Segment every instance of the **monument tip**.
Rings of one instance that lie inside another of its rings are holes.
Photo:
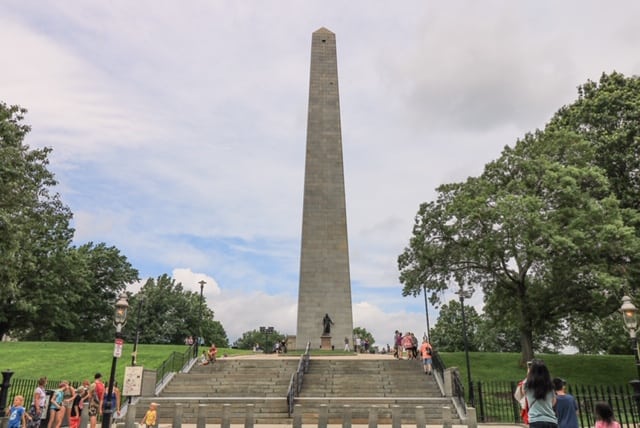
[[[314,32],[314,34],[318,33],[333,34],[334,34],[333,32],[329,30],[326,27],[322,27],[320,28]]]

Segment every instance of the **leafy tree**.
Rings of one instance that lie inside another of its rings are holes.
[[[475,338],[477,342],[478,351],[487,352],[520,352],[520,334],[517,324],[506,323],[499,320],[495,320],[489,317],[485,314],[481,314]]]
[[[620,314],[616,312],[605,316],[595,313],[590,316],[583,316],[573,317],[570,323],[569,337],[569,344],[577,348],[578,352],[582,354],[632,354],[634,350],[621,318]]]
[[[404,295],[419,294],[423,286],[432,291],[446,290],[450,281],[460,285],[482,289],[486,297],[485,305],[493,314],[501,314],[502,321],[518,325],[523,363],[534,356],[534,336],[558,330],[567,314],[587,312],[593,307],[609,306],[626,282],[628,272],[640,246],[633,227],[629,226],[630,214],[622,211],[615,196],[611,194],[604,171],[593,165],[593,147],[579,136],[565,132],[538,132],[527,135],[512,148],[506,146],[499,159],[488,164],[480,177],[472,177],[462,182],[439,186],[437,201],[422,204],[416,218],[409,245],[398,259]]]
[[[373,345],[375,342],[375,340],[371,333],[366,330],[365,328],[361,327],[355,327],[353,330],[353,337],[355,340],[355,337],[359,337],[362,341],[367,340],[370,345]]]
[[[241,337],[236,340],[233,345],[234,346],[240,349],[253,349],[256,344],[259,344],[261,348],[269,352],[272,350],[274,344],[278,341],[282,341],[286,339],[286,336],[274,329],[273,333],[267,335],[258,329],[254,329],[243,333]]]
[[[431,330],[431,340],[433,344],[439,351],[448,352],[457,352],[464,351],[464,331],[462,319],[461,303],[455,300],[451,300],[440,308],[439,315],[435,325]],[[469,351],[478,351],[479,347],[477,337],[477,332],[481,323],[481,319],[474,307],[465,305],[465,316],[468,346]]]
[[[18,334],[34,326],[33,317],[37,317],[44,306],[57,304],[60,300],[58,292],[64,289],[66,284],[59,271],[70,267],[66,252],[73,235],[73,230],[69,225],[72,213],[61,201],[59,195],[51,190],[57,183],[53,175],[47,168],[50,148],[30,149],[23,141],[31,128],[22,123],[26,110],[17,106],[8,106],[0,101],[0,336],[13,330]]]
[[[168,343],[177,344],[184,343],[184,339],[189,336],[198,337],[201,330],[205,343],[215,343],[219,347],[228,347],[228,339],[225,331],[219,321],[214,320],[214,312],[205,305],[201,305],[199,293],[186,290],[170,276],[163,274],[155,280],[149,277],[140,292],[130,297],[129,306],[137,309],[140,305],[140,320],[131,321],[134,314],[132,312],[124,331],[126,337],[131,338],[135,337],[135,329],[139,326],[139,343]],[[202,317],[199,316],[202,309]]]
[[[48,284],[42,288],[25,290],[25,297],[37,304],[38,309],[36,313],[32,314],[26,323],[28,327],[22,337],[29,340],[84,341],[101,342],[113,340],[114,329],[105,327],[113,324],[114,304],[127,285],[138,280],[138,273],[116,247],[108,247],[103,243],[96,245],[90,242],[79,247],[70,247],[56,258]]]
[[[626,77],[622,74],[614,72],[610,74],[603,73],[599,82],[589,81],[578,88],[579,99],[572,104],[563,107],[556,113],[548,126],[549,129],[571,130],[583,136],[595,148],[595,163],[603,168],[608,178],[613,192],[617,195],[622,207],[640,210],[640,123],[640,76]]]

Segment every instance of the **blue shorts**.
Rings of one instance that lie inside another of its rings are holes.
[[[423,365],[428,365],[432,364],[432,358],[430,357],[428,358],[423,358]]]

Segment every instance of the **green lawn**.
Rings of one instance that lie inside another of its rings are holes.
[[[100,372],[106,380],[109,375],[113,358],[114,343],[35,342],[0,342],[0,367],[1,371],[10,370],[14,372],[13,378],[22,379],[35,379],[45,376],[53,380],[62,380],[79,381],[83,379],[93,379],[95,372]],[[137,365],[152,369],[156,369],[174,352],[184,353],[188,348],[183,345],[157,345],[139,344],[137,350]],[[122,353],[122,357],[118,359],[116,379],[122,380],[125,366],[131,365],[131,356],[134,345],[125,343]],[[242,350],[219,348],[218,355],[233,355],[251,352]]]
[[[543,359],[547,365],[553,377],[559,377],[564,379],[572,385],[619,385],[626,384],[629,380],[638,378],[633,355],[579,355],[539,354],[536,358]],[[473,352],[469,354],[472,377],[472,381],[514,381],[524,378],[527,370],[519,367],[520,353],[489,353]],[[442,352],[440,355],[447,367],[458,367],[465,384],[467,380],[465,357],[464,353],[448,353]]]
[[[35,379],[46,375],[49,379],[78,381],[84,379],[91,379],[96,372],[101,372],[106,379],[110,371],[114,347],[113,343],[22,342],[0,342],[0,371],[13,370],[15,379]],[[638,377],[632,355],[605,355],[600,356],[574,355],[555,355],[537,355],[537,357],[545,360],[553,376],[563,377],[572,385],[620,385]],[[524,377],[526,371],[518,365],[520,354],[512,353],[484,353],[472,352],[470,356],[471,369],[473,381],[516,381]],[[174,352],[184,353],[188,348],[183,345],[150,345],[140,344],[138,348],[137,364],[150,369],[156,369]],[[447,367],[458,367],[464,382],[466,383],[466,366],[464,353],[439,353]],[[125,366],[131,365],[132,344],[125,344],[122,354],[117,366],[117,379],[122,380]],[[220,357],[226,355],[250,354],[251,351],[221,348],[218,353]],[[340,351],[331,351],[313,350],[312,357],[350,354]],[[292,351],[288,355],[300,355],[300,351]]]

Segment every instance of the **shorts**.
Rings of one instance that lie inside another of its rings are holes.
[[[89,406],[89,410],[88,415],[91,417],[97,416],[99,412],[99,403],[95,402],[91,402]]]
[[[426,358],[423,358],[423,365],[431,365],[432,363],[432,358],[430,357]]]

